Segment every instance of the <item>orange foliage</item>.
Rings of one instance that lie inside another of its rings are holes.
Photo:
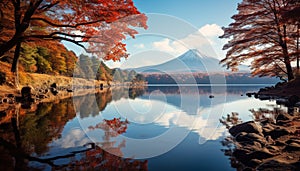
[[[2,26],[0,32],[0,57],[12,49],[20,41],[24,42],[39,41],[43,40],[49,42],[49,40],[66,41],[73,43],[83,48],[87,51],[107,60],[120,60],[121,57],[127,57],[125,44],[121,43],[127,36],[133,37],[138,32],[132,27],[140,27],[147,28],[146,23],[147,17],[139,12],[131,0],[55,0],[40,0],[32,1],[26,0],[22,1],[16,0],[2,0],[0,3],[0,9],[1,13],[0,24]]]

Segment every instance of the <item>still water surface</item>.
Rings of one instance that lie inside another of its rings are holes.
[[[15,167],[22,169],[55,170],[68,169],[66,170],[96,168],[100,170],[122,169],[129,170],[236,170],[230,166],[229,158],[224,155],[222,141],[229,135],[225,127],[219,123],[219,119],[226,116],[232,112],[237,112],[243,121],[253,120],[250,109],[271,108],[277,104],[273,101],[261,101],[257,99],[246,97],[245,92],[254,92],[265,85],[259,86],[233,86],[212,88],[203,86],[196,87],[188,86],[181,87],[157,86],[136,89],[116,88],[105,90],[98,94],[94,94],[58,101],[54,103],[41,103],[29,109],[13,109],[7,112],[15,112],[19,110],[16,125],[4,121],[0,126],[1,146],[1,167],[5,170],[11,170]],[[22,155],[15,155],[14,146]],[[125,159],[121,157],[138,159],[139,160]],[[14,145],[10,147],[9,143]]]

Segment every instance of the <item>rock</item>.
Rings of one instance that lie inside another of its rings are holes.
[[[281,113],[277,116],[276,121],[276,125],[281,125],[281,126],[286,124],[292,121],[293,119],[293,117],[286,113]]]
[[[48,97],[44,94],[42,94],[38,95],[39,100],[40,99],[44,99]]]
[[[298,101],[299,103],[300,99],[298,96],[294,95],[290,96],[288,99],[289,105],[294,106]]]
[[[49,92],[49,89],[45,89],[44,92],[45,94]]]
[[[73,92],[73,90],[71,89],[67,89],[67,92]]]
[[[8,103],[8,99],[7,98],[3,98],[2,101],[4,103]]]
[[[253,171],[253,169],[249,167],[247,167],[242,170],[243,171]]]
[[[263,135],[262,134],[262,127],[254,122],[255,121],[250,121],[248,122],[242,123],[238,125],[234,126],[229,129],[229,132],[232,136],[236,137],[235,136],[242,132],[251,133],[255,133]]]
[[[297,139],[291,138],[287,141],[285,142],[288,144],[292,143],[296,143],[300,144],[300,139]]]
[[[281,99],[276,99],[276,104],[281,105],[287,105],[288,104],[288,100],[287,99],[279,98]]]
[[[255,133],[249,133],[243,132],[239,134],[236,137],[236,141],[239,142],[248,142],[248,144],[254,144],[254,141],[256,141],[262,144],[266,144],[266,141],[263,136],[260,135]]]
[[[265,136],[267,137],[265,138],[268,144],[275,144],[275,142],[272,138],[272,137],[268,135],[269,136]]]
[[[247,137],[247,133],[246,132],[242,132],[240,133],[235,136],[235,140],[238,142],[241,142],[247,141],[251,140]]]
[[[21,94],[23,99],[27,99],[31,98],[31,89],[32,91],[31,87],[26,86],[21,89]]]
[[[263,128],[263,134],[265,135],[269,135],[270,132],[276,128],[271,125],[272,124],[267,123],[263,126],[262,130]]]
[[[272,153],[266,148],[262,148],[262,149],[255,151],[250,154],[249,153],[249,157],[255,159],[253,158],[257,159],[261,159],[259,160],[269,158],[274,156],[277,155]]]
[[[290,151],[300,151],[300,144],[293,142],[289,144],[288,144],[285,149],[285,150]]]
[[[267,90],[267,88],[262,88],[258,91],[261,92],[266,92]]]
[[[254,96],[254,93],[246,93],[246,96],[251,97],[252,97],[253,94]]]
[[[282,82],[278,82],[275,86],[275,88],[279,88],[283,86],[285,84]]]
[[[15,97],[14,94],[8,94],[7,97],[10,98],[14,98]]]
[[[269,146],[265,147],[271,152],[273,153],[277,153],[281,150],[276,146]]]
[[[51,88],[55,88],[56,89],[57,88],[57,84],[55,83],[54,83],[50,85]]]
[[[0,118],[3,117],[7,116],[6,115],[6,112],[4,111],[0,111]]]
[[[285,141],[280,140],[276,140],[275,143],[276,146],[285,146],[286,145]]]
[[[58,90],[55,88],[51,87],[50,90],[52,94],[56,96],[58,94]]]
[[[272,99],[271,96],[264,95],[260,95],[257,97],[261,100],[268,100]]]
[[[280,137],[285,135],[289,135],[290,132],[286,129],[281,128],[277,128],[275,129],[270,132],[269,131],[269,135],[273,138],[271,139],[276,139]]]
[[[262,163],[262,161],[258,159],[251,159],[247,164],[247,166],[251,167],[252,168],[253,168],[257,166]],[[251,168],[251,170],[252,170],[252,169]]]
[[[15,99],[16,102],[21,102],[22,100],[22,96],[16,96]]]
[[[287,121],[292,120],[292,117],[289,115],[285,113],[281,113],[277,116],[276,121],[276,122],[281,121]]]
[[[8,102],[10,104],[14,104],[15,103],[14,99],[9,99]]]
[[[269,158],[275,156],[275,154],[272,154],[268,149],[264,148],[262,149],[257,149],[256,151],[250,152],[249,150],[243,149],[237,149],[233,152],[233,156],[236,158],[245,165],[251,167],[256,166],[261,163],[261,160],[264,159]]]
[[[237,149],[232,153],[235,158],[240,159],[238,160],[242,162],[245,161],[249,161],[250,159],[248,153],[249,155],[249,151],[244,149]]]
[[[284,162],[279,162],[275,160],[272,160],[268,161],[259,165],[256,169],[256,170],[261,171],[265,170],[272,171],[295,171],[297,170],[296,167],[290,164],[282,163]]]

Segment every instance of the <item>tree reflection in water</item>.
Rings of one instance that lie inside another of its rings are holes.
[[[226,156],[229,156],[230,162],[232,167],[239,171],[246,170],[300,170],[300,119],[299,108],[293,108],[297,110],[288,109],[289,114],[280,108],[275,107],[271,110],[262,108],[257,110],[250,109],[257,127],[262,130],[257,133],[245,130],[250,128],[249,126],[252,122],[245,122],[244,124],[250,123],[247,127],[241,127],[241,121],[236,113],[233,113],[225,118],[220,119],[221,123],[225,125],[228,128],[232,135],[234,134],[231,128],[237,128],[241,130],[234,136],[229,136],[220,143],[226,148],[222,150]]]
[[[1,111],[2,115],[0,119],[0,166],[1,170],[43,170],[47,169],[58,170],[120,170],[147,170],[147,161],[143,161],[130,159],[126,159],[110,154],[93,143],[89,143],[81,147],[75,147],[65,154],[59,154],[59,156],[48,157],[43,155],[50,151],[49,144],[53,141],[58,139],[62,136],[62,132],[67,122],[76,117],[74,106],[85,107],[80,116],[85,117],[91,115],[95,115],[104,110],[107,104],[112,101],[112,92],[108,90],[94,95],[89,95],[79,98],[61,100],[54,103],[46,103],[34,104],[28,109],[22,109],[19,105],[6,111]],[[103,144],[109,142],[110,137],[114,137],[125,132],[127,128],[128,121],[121,121],[118,117],[111,120],[104,120],[95,126],[91,126],[90,129],[103,129],[106,133]],[[112,147],[114,151],[118,151],[120,155],[123,143],[116,147]],[[63,164],[57,161],[64,160]],[[97,100],[91,101],[92,97]],[[134,97],[137,95],[135,91]],[[123,99],[123,96],[118,97]]]

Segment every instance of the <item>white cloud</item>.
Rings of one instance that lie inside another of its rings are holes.
[[[162,51],[169,53],[173,55],[177,56],[183,53],[189,49],[197,49],[204,54],[215,57],[220,58],[224,58],[225,53],[226,52],[222,51],[222,47],[226,41],[227,40],[222,40],[217,37],[221,36],[223,33],[223,31],[219,25],[215,24],[206,24],[206,25],[202,27],[197,31],[180,40],[172,40],[168,38],[163,39],[159,41],[155,42],[152,43],[153,48]]]
[[[120,67],[122,64],[122,62],[118,61],[114,61],[116,62],[109,60],[111,61],[104,61],[105,64],[110,68],[120,68]]]
[[[168,38],[166,38],[160,41],[154,42],[153,41],[153,45],[154,49],[157,49],[164,52],[174,55],[178,55],[185,52],[187,49],[183,44],[178,41],[173,41]]]
[[[140,44],[135,44],[134,47],[138,49],[144,49],[145,47],[146,46],[142,43]]]
[[[215,24],[206,24],[206,25],[200,28],[199,31],[202,35],[203,33],[203,36],[208,37],[214,37],[221,36],[224,32],[219,25]]]
[[[62,148],[69,148],[78,146],[82,146],[90,142],[90,141],[91,140],[86,137],[84,132],[80,129],[79,128],[75,128],[75,129],[70,130],[67,135],[62,137],[54,142],[56,145],[61,147]]]

